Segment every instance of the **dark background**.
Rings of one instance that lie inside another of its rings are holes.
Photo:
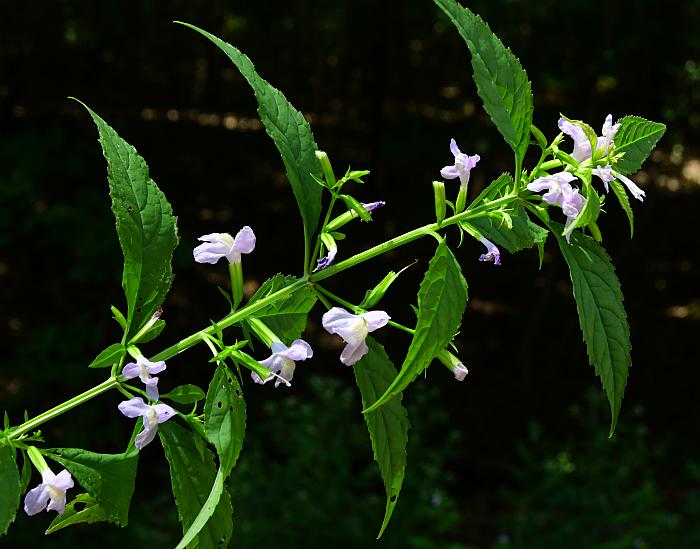
[[[472,176],[472,193],[512,166],[511,154],[482,109],[471,75],[467,48],[458,33],[428,0],[397,2],[361,0],[324,2],[74,1],[30,3],[1,0],[0,5],[0,338],[0,401],[14,424],[100,382],[104,372],[85,368],[98,351],[120,338],[108,306],[121,305],[121,257],[109,208],[105,165],[89,115],[66,96],[83,99],[143,155],[178,216],[181,241],[174,260],[175,282],[165,305],[166,333],[143,349],[148,355],[223,316],[228,308],[214,286],[228,284],[225,266],[195,265],[190,254],[200,234],[254,227],[258,248],[243,263],[250,290],[277,272],[297,274],[302,264],[301,225],[276,149],[258,122],[253,94],[223,54],[192,31],[170,23],[175,19],[191,22],[235,44],[251,57],[259,72],[310,118],[318,145],[329,153],[337,169],[371,169],[366,185],[351,188],[358,200],[387,200],[372,224],[354,223],[340,249],[341,258],[433,219],[431,181],[451,158],[447,143],[454,136],[464,151],[482,157]],[[648,194],[644,204],[635,201],[635,238],[630,240],[625,216],[613,199],[599,222],[623,288],[631,329],[633,365],[616,435],[608,441],[608,409],[582,342],[566,267],[551,241],[541,271],[535,250],[504,256],[502,267],[477,262],[482,246],[468,239],[456,252],[470,286],[470,301],[457,344],[471,374],[460,385],[438,364],[410,387],[404,398],[412,421],[406,482],[391,525],[379,547],[692,547],[700,543],[700,451],[697,434],[699,370],[693,339],[698,337],[697,209],[700,204],[700,63],[700,3],[539,1],[470,2],[521,60],[533,84],[536,125],[553,138],[559,111],[599,129],[606,115],[637,114],[669,126],[657,150],[634,178]],[[306,338],[317,352],[313,360],[298,366],[293,389],[246,385],[249,417],[246,446],[231,482],[235,512],[234,547],[371,547],[384,509],[383,488],[373,461],[351,370],[338,363],[339,341],[321,332],[319,307],[310,317]],[[174,546],[179,532],[163,452],[155,443],[143,451],[130,525],[125,531],[111,525],[79,526],[42,538],[51,517],[20,515],[1,546]],[[397,321],[412,323],[411,304],[435,243],[425,240],[339,275],[328,286],[354,302],[389,270],[420,261],[399,279],[382,305]],[[118,453],[126,445],[132,425],[115,410],[121,396],[114,392],[43,426],[47,444]],[[202,348],[170,360],[161,384],[164,391],[184,381],[207,385],[211,367]],[[387,328],[377,334],[398,365],[409,341],[404,335]]]

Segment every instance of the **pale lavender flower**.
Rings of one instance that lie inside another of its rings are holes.
[[[132,379],[138,376],[142,382],[146,385],[146,393],[152,400],[156,401],[159,399],[158,382],[158,378],[151,375],[159,373],[166,369],[166,365],[164,361],[152,362],[148,360],[142,355],[136,358],[136,363],[132,362],[125,365],[122,371],[122,375],[128,379]]]
[[[455,379],[459,381],[463,381],[468,373],[468,369],[464,365],[464,364],[460,362],[452,369]]]
[[[324,240],[324,243],[327,243],[328,251],[327,255],[317,260],[317,266],[315,271],[319,271],[324,269],[330,266],[334,260],[337,253],[337,246],[333,238]]]
[[[570,241],[571,232],[567,232],[567,230],[584,208],[586,200],[579,192],[578,189],[574,189],[570,187],[566,191],[563,199],[561,205],[563,213],[567,216],[564,231],[567,242]]]
[[[42,483],[28,492],[25,497],[24,504],[24,509],[27,515],[34,515],[45,509],[48,511],[55,510],[60,515],[64,514],[66,503],[66,491],[74,486],[73,480],[69,472],[64,469],[56,476],[51,470],[47,469],[42,472]]]
[[[559,129],[574,140],[574,149],[571,155],[577,162],[582,162],[590,158],[592,154],[591,144],[582,127],[561,117],[558,122]],[[602,130],[602,136],[597,137],[596,151],[600,151],[603,154],[607,154],[611,145],[614,143],[614,137],[620,127],[620,124],[613,124],[611,113],[606,118]]]
[[[561,206],[565,190],[571,190],[570,183],[577,179],[571,172],[561,172],[553,175],[544,176],[537,179],[527,185],[528,190],[535,192],[541,192],[546,189],[546,193],[542,195],[542,199],[549,204]]]
[[[135,446],[140,450],[148,444],[155,438],[158,428],[158,424],[165,422],[177,413],[174,409],[165,404],[147,405],[139,396],[126,401],[121,402],[117,407],[123,415],[130,418],[143,417],[143,431],[135,438]]]
[[[347,344],[343,350],[340,357],[341,362],[346,365],[352,365],[359,361],[369,351],[365,341],[369,332],[374,331],[386,325],[390,319],[389,315],[383,311],[371,311],[357,315],[351,313],[341,307],[333,307],[322,316],[322,325],[329,333],[339,335]]]
[[[263,384],[275,378],[275,388],[284,382],[288,387],[293,378],[295,367],[295,362],[307,359],[313,357],[313,351],[309,344],[301,339],[297,339],[288,347],[280,341],[273,342],[271,346],[272,355],[267,359],[260,361],[261,365],[270,370],[271,374],[263,380],[257,373],[251,371],[251,376],[255,383]]]
[[[369,212],[371,212],[374,210],[385,206],[387,202],[383,201],[375,201],[377,202],[366,203],[362,203],[361,201],[361,205]]]
[[[460,178],[461,187],[466,190],[470,177],[470,172],[476,165],[480,159],[479,155],[469,156],[461,152],[456,143],[455,139],[451,139],[450,144],[450,149],[455,159],[455,164],[443,167],[440,172],[443,178],[448,179]]]
[[[608,184],[615,179],[615,175],[613,175],[612,171],[612,167],[609,165],[604,167],[597,167],[592,170],[592,174],[600,178],[603,182],[606,192],[608,192],[609,188]]]
[[[229,263],[241,263],[241,254],[246,254],[250,253],[254,250],[256,242],[256,238],[252,230],[249,226],[244,226],[237,234],[235,238],[228,233],[213,233],[201,236],[198,240],[205,242],[194,248],[193,253],[196,262],[214,264],[223,257],[227,259]]]
[[[487,239],[482,236],[479,240],[487,249],[487,253],[483,254],[479,257],[479,261],[486,262],[492,262],[496,265],[501,265],[500,256],[500,250],[491,242]]]

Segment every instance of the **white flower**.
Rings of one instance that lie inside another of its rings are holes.
[[[141,416],[143,419],[143,431],[135,438],[135,446],[140,450],[148,444],[155,438],[158,428],[158,424],[165,422],[177,413],[174,409],[165,404],[159,404],[151,406],[145,404],[142,398],[136,397],[122,402],[117,406],[121,413],[127,417],[134,418]]]
[[[275,388],[284,383],[289,386],[294,374],[295,366],[295,361],[305,360],[313,356],[313,351],[309,344],[301,339],[297,339],[288,347],[280,341],[276,341],[271,344],[272,355],[267,359],[259,362],[271,372],[269,376],[263,380],[256,372],[251,372],[251,376],[255,383],[263,384],[275,378]]]
[[[339,335],[347,344],[340,357],[342,364],[353,365],[358,361],[369,351],[365,341],[368,333],[376,330],[386,325],[391,318],[385,311],[371,311],[357,315],[351,313],[341,307],[334,307],[323,315],[322,322],[323,327],[330,333]]]
[[[65,512],[66,498],[66,491],[74,486],[73,480],[69,472],[64,469],[57,476],[49,469],[42,471],[42,483],[27,493],[24,502],[24,509],[27,514],[31,516],[36,514],[45,509],[48,511],[53,510],[57,511],[60,516]]]
[[[255,247],[256,238],[252,230],[249,226],[244,226],[237,234],[235,238],[228,233],[213,233],[201,236],[197,239],[205,243],[196,247],[193,251],[194,258],[196,262],[213,264],[217,263],[220,258],[224,257],[232,264],[241,262],[241,253],[247,254],[253,251]]]
[[[142,382],[146,385],[146,393],[152,400],[157,401],[159,398],[159,392],[157,386],[158,382],[158,378],[151,375],[162,372],[166,369],[166,365],[164,361],[155,362],[151,362],[142,355],[136,358],[136,363],[132,362],[125,365],[122,371],[122,375],[129,379],[134,378],[138,376]]]

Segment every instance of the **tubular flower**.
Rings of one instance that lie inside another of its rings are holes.
[[[143,417],[143,431],[135,438],[135,446],[140,450],[148,444],[155,438],[158,428],[158,424],[165,422],[177,413],[174,409],[165,404],[158,404],[151,406],[147,405],[139,396],[126,401],[121,402],[118,406],[119,411],[128,418]]]
[[[146,392],[149,398],[155,401],[159,400],[158,382],[158,378],[151,375],[159,373],[166,369],[165,361],[151,362],[142,355],[136,358],[136,363],[132,362],[125,365],[122,371],[122,375],[128,379],[132,379],[138,376],[142,382],[146,385]]]
[[[443,167],[440,172],[443,178],[448,179],[460,178],[461,187],[466,190],[470,177],[470,172],[476,165],[480,159],[479,155],[469,156],[461,152],[456,143],[455,139],[451,139],[450,144],[450,149],[456,160],[453,165]]]
[[[319,271],[325,269],[331,265],[334,260],[337,253],[337,246],[334,240],[332,238],[328,244],[328,251],[327,255],[317,260],[317,266],[315,271]]]
[[[42,471],[42,483],[28,492],[25,497],[24,504],[24,509],[27,515],[34,515],[45,509],[48,511],[55,510],[60,515],[64,514],[66,503],[66,491],[74,486],[74,483],[70,473],[64,469],[57,475],[48,469]]]
[[[313,351],[309,344],[301,339],[297,339],[288,347],[280,341],[276,341],[271,344],[272,355],[267,359],[259,362],[271,372],[269,376],[263,380],[256,372],[251,372],[251,376],[255,383],[263,384],[275,378],[275,388],[284,383],[289,386],[294,374],[295,366],[295,362],[307,359],[313,357]]]
[[[194,248],[193,255],[196,262],[214,264],[224,256],[230,264],[241,263],[241,254],[247,254],[252,252],[255,248],[256,238],[252,229],[248,226],[244,226],[237,234],[235,238],[228,233],[213,233],[201,236],[197,239],[205,243]]]
[[[464,366],[464,364],[460,362],[459,364],[455,365],[452,371],[453,371],[454,376],[457,381],[463,381],[468,373],[468,369]]]
[[[365,203],[361,203],[361,204],[368,212],[372,212],[374,210],[385,206],[386,205],[386,201],[375,201],[377,202]]]
[[[571,232],[567,232],[567,230],[581,212],[585,205],[586,199],[579,193],[578,189],[569,188],[565,194],[564,199],[561,204],[562,210],[567,217],[564,229],[567,242],[570,241]]]
[[[607,193],[608,189],[608,183],[618,178],[628,189],[633,196],[640,201],[643,201],[645,197],[645,192],[635,184],[632,180],[621,174],[614,171],[610,165],[603,167],[599,167],[592,170],[592,173],[598,177],[603,181]]]
[[[492,262],[496,265],[501,265],[500,256],[500,249],[487,239],[482,236],[479,240],[487,249],[487,253],[483,254],[479,257],[479,261],[484,262]]]
[[[573,175],[567,172],[562,172],[553,175],[541,177],[527,185],[528,190],[535,192],[547,191],[542,197],[546,203],[560,206],[567,218],[565,226],[565,231],[574,221],[578,216],[585,205],[586,199],[575,189],[571,186],[570,182],[576,179]],[[570,239],[570,232],[566,235],[567,243]]]
[[[346,365],[352,365],[359,361],[369,351],[365,341],[368,333],[376,330],[386,325],[391,317],[384,311],[371,311],[357,315],[351,313],[341,307],[333,307],[322,316],[322,325],[329,333],[339,335],[347,344],[343,350],[340,357],[341,362]]]
[[[574,149],[571,155],[577,162],[582,162],[592,157],[591,144],[582,127],[561,117],[558,122],[559,129],[574,140]],[[606,118],[602,130],[602,136],[597,137],[596,151],[600,151],[603,154],[607,154],[611,145],[614,143],[614,137],[620,127],[620,123],[612,125],[612,116],[610,113]]]

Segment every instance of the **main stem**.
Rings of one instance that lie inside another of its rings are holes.
[[[349,258],[333,266],[310,275],[305,275],[295,282],[224,317],[216,326],[212,325],[185,338],[152,357],[151,361],[165,361],[202,341],[202,334],[211,335],[219,329],[224,329],[242,320],[253,313],[281,299],[311,283],[323,280],[358,264],[427,235],[435,235],[439,229],[481,216],[489,210],[509,203],[517,199],[517,195],[511,194],[447,218],[441,224],[435,223],[426,225],[410,231]],[[94,387],[10,430],[9,437],[15,439],[35,429],[42,424],[74,408],[111,389],[119,386],[119,381],[115,375],[104,382]]]
[[[109,390],[118,386],[119,382],[116,377],[111,377],[102,383],[82,393],[59,405],[46,411],[39,415],[13,429],[8,433],[9,439],[16,439],[23,435],[32,431],[44,423],[80,405]]]

